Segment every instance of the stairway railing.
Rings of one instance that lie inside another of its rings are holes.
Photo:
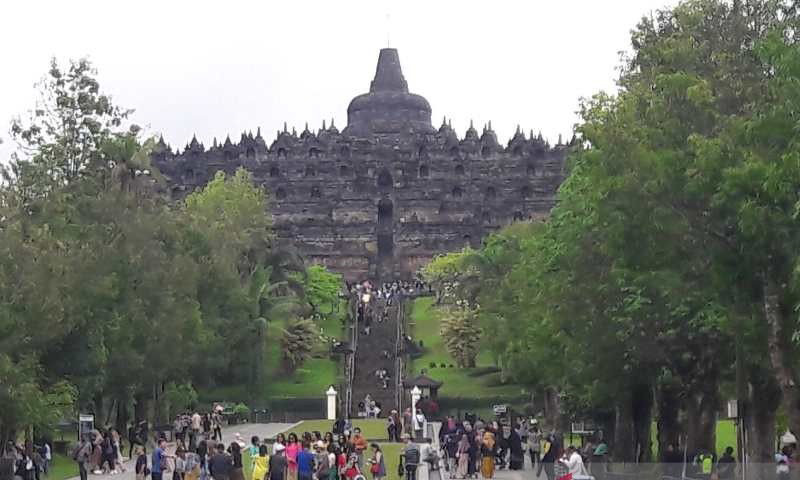
[[[357,348],[358,336],[358,308],[360,300],[356,294],[351,296],[350,309],[351,309],[350,336],[350,341],[352,353],[349,353],[346,358],[346,378],[345,401],[344,412],[346,417],[350,418],[352,414],[353,386],[355,371],[355,360]]]
[[[403,409],[403,400],[404,396],[403,387],[405,364],[404,366],[404,354],[405,332],[405,317],[404,313],[405,307],[405,295],[399,294],[397,300],[397,333],[395,351],[395,358],[396,362],[395,373],[395,401],[398,412],[402,413]]]

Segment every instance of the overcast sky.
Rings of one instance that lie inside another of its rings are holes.
[[[333,117],[340,130],[346,123],[346,108],[353,96],[367,91],[375,69],[379,49],[388,44],[397,49],[410,90],[426,97],[432,106],[435,127],[447,116],[461,136],[472,118],[478,130],[489,120],[505,145],[519,123],[526,132],[533,128],[554,141],[560,133],[571,136],[580,97],[615,88],[620,50],[630,49],[629,32],[643,16],[675,0],[520,0],[516,1],[350,0],[216,1],[8,0],[0,7],[0,137],[7,141],[0,148],[0,159],[6,159],[13,146],[7,137],[10,119],[32,108],[37,97],[33,84],[46,73],[50,56],[62,60],[87,56],[97,67],[103,91],[110,94],[119,105],[136,110],[134,120],[181,149],[194,134],[208,146],[215,135],[221,141],[228,133],[235,142],[243,131],[260,127],[269,145],[285,121],[301,130],[307,121],[314,130]]]

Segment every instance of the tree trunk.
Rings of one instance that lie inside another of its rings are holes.
[[[636,460],[640,462],[648,462],[652,461],[652,436],[653,404],[654,398],[652,385],[647,384],[634,386],[632,400],[632,415],[635,437]]]
[[[128,402],[126,398],[122,398],[117,400],[117,413],[115,421],[115,427],[118,432],[123,436],[127,436],[127,427],[129,419]]]
[[[118,401],[115,399],[113,399],[106,413],[105,422],[104,420],[104,425],[111,425],[112,417],[112,416],[116,416],[117,411],[116,410],[118,407]]]
[[[800,395],[795,379],[795,373],[786,354],[785,339],[789,337],[785,334],[783,326],[784,316],[781,299],[781,288],[774,280],[768,271],[763,282],[763,295],[765,319],[767,323],[767,337],[769,357],[776,381],[782,393],[781,403],[788,418],[788,424],[791,431],[796,434],[800,434]]]
[[[147,395],[142,392],[137,392],[134,397],[134,423],[138,425],[142,421],[148,420],[148,414],[147,416],[148,408],[148,402]]]
[[[92,400],[93,408],[93,413],[94,417],[97,422],[102,422],[105,418],[104,400],[102,393],[98,393],[94,395]],[[104,425],[95,425],[95,428],[99,428],[106,426]]]
[[[669,384],[663,384],[658,388],[657,395],[658,417],[657,424],[658,458],[663,462],[668,445],[678,446],[681,429],[679,421],[680,402],[678,389],[675,385]]]
[[[629,395],[623,394],[616,406],[616,410],[614,432],[613,453],[612,457],[615,462],[633,462],[636,457],[636,453],[635,428],[634,424],[632,402]]]
[[[781,401],[781,392],[773,376],[769,370],[760,365],[754,366],[750,370],[748,377],[747,396],[743,401],[744,411],[738,413],[743,419],[746,432],[746,452],[749,463],[747,471],[747,479],[762,480],[772,480],[774,476],[774,452],[776,433],[776,411]]]
[[[693,456],[700,451],[711,452],[715,452],[717,413],[718,406],[716,390],[716,384],[713,390],[708,388],[706,392],[697,392],[689,396],[686,403],[687,425],[687,448],[690,456]]]
[[[562,425],[562,419],[561,404],[558,390],[554,387],[546,387],[544,392],[545,412],[545,419],[549,427],[553,429],[560,429]]]

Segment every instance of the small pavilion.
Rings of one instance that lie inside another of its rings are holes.
[[[434,400],[438,398],[438,391],[443,384],[443,382],[437,381],[423,374],[421,374],[415,378],[407,380],[403,382],[403,387],[405,391],[412,390],[416,385],[423,393],[423,397],[428,397]]]

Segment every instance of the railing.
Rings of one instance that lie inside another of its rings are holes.
[[[404,322],[405,296],[401,294],[397,299],[397,332],[395,352],[396,359],[395,384],[396,405],[399,413],[403,413],[403,382],[405,366],[404,363],[404,354],[405,332]]]
[[[352,412],[353,383],[355,372],[355,358],[357,349],[358,335],[358,308],[360,300],[357,295],[351,295],[350,307],[352,320],[349,328],[351,329],[350,336],[351,347],[352,353],[348,354],[346,358],[345,375],[346,383],[344,413],[348,419]]]

